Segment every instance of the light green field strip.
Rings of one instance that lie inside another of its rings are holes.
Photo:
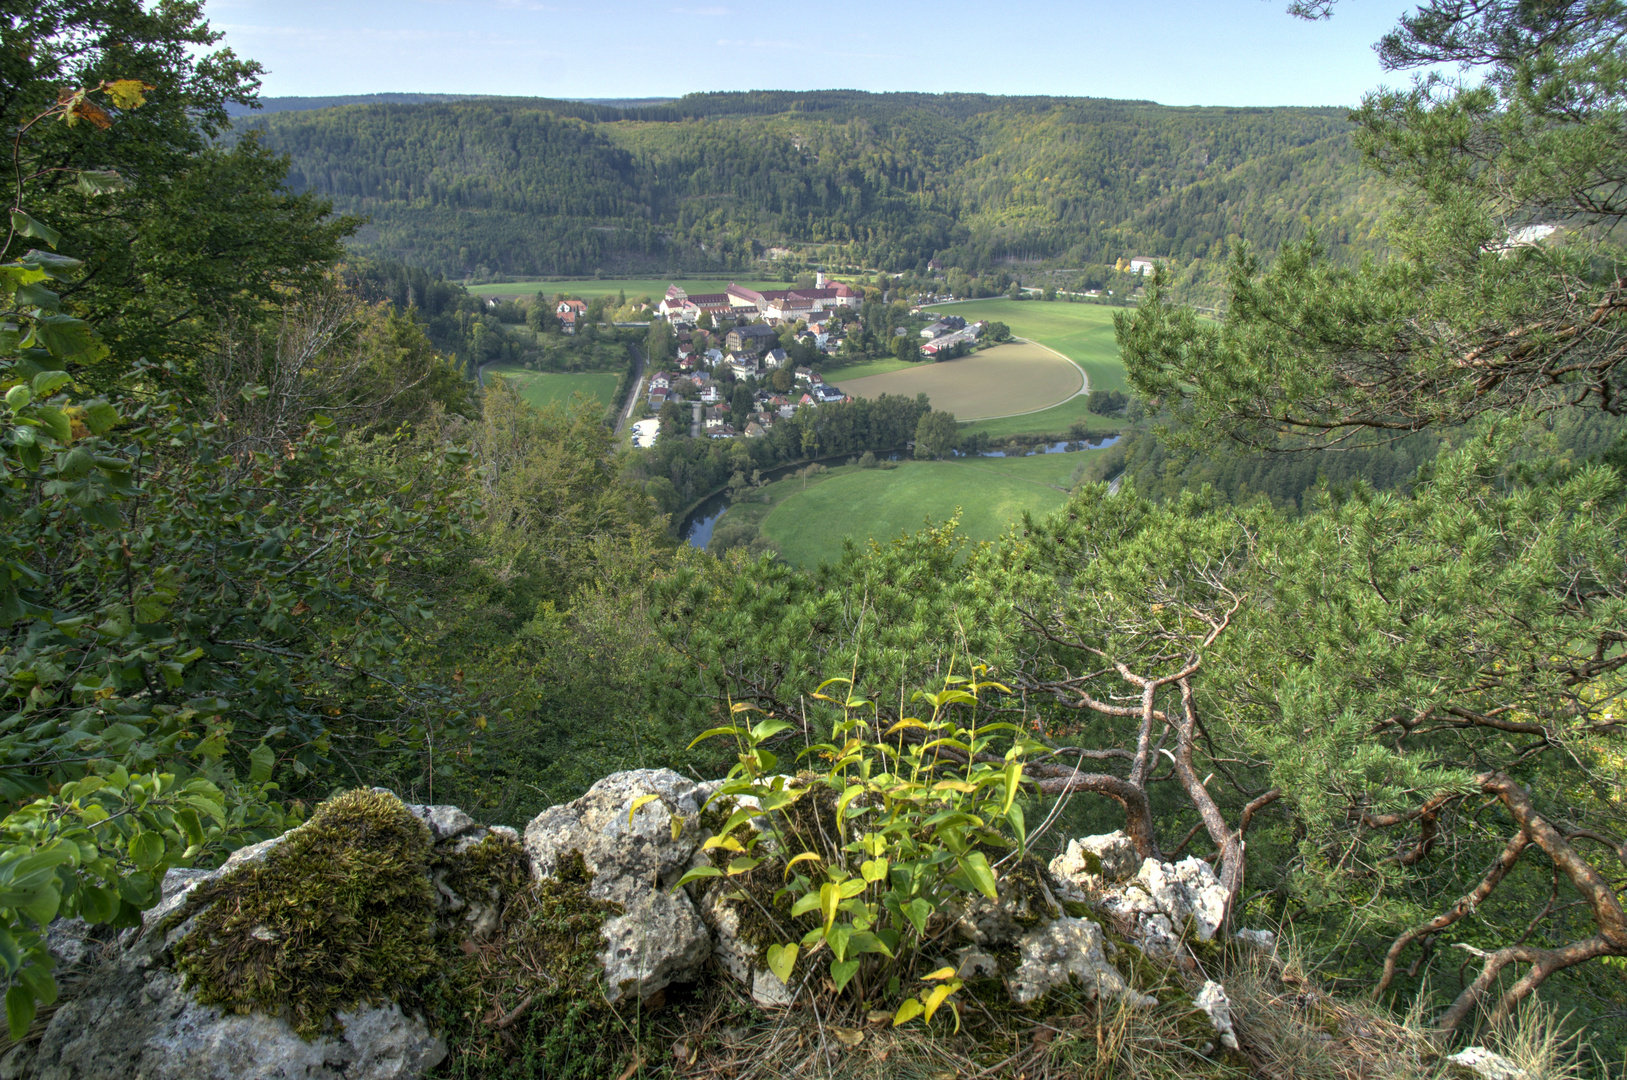
[[[619,376],[613,373],[601,372],[571,374],[567,373],[540,373],[509,365],[491,365],[484,369],[486,377],[500,375],[517,385],[523,399],[540,408],[554,402],[568,405],[578,392],[597,401],[600,408],[609,404],[615,391]]]
[[[510,298],[529,298],[540,292],[550,296],[559,293],[589,298],[625,292],[629,300],[647,296],[658,303],[665,295],[669,285],[678,284],[691,294],[722,293],[731,282],[747,288],[762,290],[781,290],[795,287],[794,283],[727,278],[699,280],[659,279],[618,279],[559,281],[536,280],[504,283],[491,283],[469,286],[468,292],[483,297]]]

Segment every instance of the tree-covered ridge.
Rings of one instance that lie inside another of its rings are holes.
[[[1272,247],[1323,223],[1335,249],[1368,247],[1377,208],[1369,180],[1359,179],[1344,110],[1183,108],[1093,99],[820,92],[694,95],[668,105],[633,109],[546,100],[490,99],[412,105],[370,104],[239,119],[236,129],[291,157],[290,184],[373,220],[356,241],[363,252],[393,254],[444,272],[578,273],[615,265],[736,268],[755,260],[758,244],[804,245],[823,260],[906,269],[938,257],[945,265],[986,266],[1003,259],[1052,260],[1068,267],[1108,265],[1131,254],[1214,261],[1239,240]]]

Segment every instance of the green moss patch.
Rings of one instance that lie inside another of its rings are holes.
[[[605,998],[600,957],[605,945],[600,931],[607,918],[622,912],[621,906],[588,895],[592,877],[575,851],[560,861],[558,878],[509,893],[498,932],[483,942],[447,943],[444,974],[426,992],[431,1013],[440,1022],[451,1053],[436,1075],[463,1078],[601,1078],[618,1074],[617,1063],[631,1052],[628,1038],[638,1019],[624,1020]]]
[[[168,925],[195,917],[194,929],[174,947],[175,964],[199,1000],[241,1014],[256,1010],[284,1016],[299,1034],[309,1039],[333,1028],[335,1013],[360,1005],[402,999],[436,966],[434,939],[436,900],[427,872],[432,843],[428,829],[391,794],[360,790],[339,795],[320,806],[311,820],[262,857],[194,890]]]

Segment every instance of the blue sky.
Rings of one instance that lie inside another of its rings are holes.
[[[1371,46],[1407,6],[1378,0],[1344,0],[1331,20],[1310,24],[1285,15],[1285,0],[1165,0],[1153,3],[1037,0],[1014,3],[816,0],[792,4],[735,0],[628,0],[612,5],[519,0],[209,0],[206,14],[236,52],[265,64],[267,96],[409,91],[580,97],[675,96],[698,90],[837,88],[1072,95],[1148,99],[1171,105],[1354,105],[1364,91],[1407,76],[1381,73]]]

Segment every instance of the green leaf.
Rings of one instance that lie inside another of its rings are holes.
[[[120,418],[116,409],[103,399],[86,404],[82,413],[82,419],[91,432],[98,435],[102,434],[116,425]]]
[[[810,891],[798,899],[793,905],[791,913],[794,918],[819,908],[821,904],[821,893]]]
[[[123,178],[116,171],[82,170],[78,175],[76,186],[78,190],[88,195],[96,196],[120,192],[125,190],[127,186]]]
[[[88,322],[67,315],[51,314],[40,317],[35,324],[35,334],[40,343],[52,356],[62,359],[75,359],[97,354],[100,350],[98,336]]]
[[[66,372],[58,371],[42,371],[34,376],[30,383],[35,394],[42,398],[50,396],[54,391],[72,381],[72,376]]]
[[[761,742],[775,734],[795,726],[786,720],[768,719],[760,722],[751,729],[750,734],[751,742],[756,743]]]
[[[990,900],[997,900],[995,875],[986,858],[981,852],[973,851],[959,859],[959,866],[976,889]]]
[[[727,872],[729,876],[736,876],[756,868],[761,860],[753,857],[743,856],[730,861]]]
[[[142,831],[132,838],[129,847],[132,860],[141,869],[151,869],[161,862],[164,856],[166,845],[163,836],[153,831]]]
[[[690,870],[679,880],[676,887],[681,887],[691,881],[723,876],[723,871],[711,866],[700,866]]]
[[[48,926],[57,916],[60,910],[61,894],[57,885],[54,881],[35,891],[34,895],[26,902],[16,905],[17,909],[27,916],[41,927]]]
[[[20,209],[12,209],[11,214],[12,227],[19,235],[38,238],[54,249],[60,240],[60,232],[38,221]]]
[[[902,905],[902,910],[919,935],[924,935],[926,923],[933,913],[933,905],[924,898],[916,898]]]
[[[860,871],[864,881],[871,883],[886,880],[889,864],[885,857],[866,861],[861,864]]]
[[[35,408],[33,414],[57,443],[65,445],[71,441],[71,424],[64,413],[54,407],[41,405]]]
[[[1012,807],[1019,788],[1023,767],[1022,763],[1017,761],[1007,761],[1004,771],[1005,791],[1001,811],[1002,815],[1008,814]]]
[[[709,729],[698,736],[690,743],[688,748],[692,749],[701,742],[718,735],[732,735],[739,736],[747,733],[743,729],[737,726],[730,725]]]
[[[250,753],[250,780],[255,783],[263,783],[271,779],[276,757],[275,753],[267,743],[260,743]]]
[[[766,951],[766,961],[771,972],[783,983],[788,985],[799,953],[799,946],[795,944],[771,944]]]
[[[33,992],[24,985],[14,983],[7,992],[5,1000],[9,1032],[12,1042],[20,1042],[26,1034],[36,1014],[37,1005]]]
[[[21,953],[15,940],[7,928],[0,926],[0,963],[4,963],[6,975],[17,972],[22,960]]]
[[[830,972],[837,993],[841,992],[861,967],[861,961],[855,958],[843,961],[833,960],[830,966]]]

